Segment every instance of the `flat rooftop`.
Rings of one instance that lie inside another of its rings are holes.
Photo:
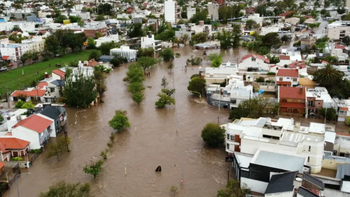
[[[270,167],[278,169],[281,169],[289,171],[297,171],[301,173],[303,172],[303,169],[306,159],[305,157],[294,155],[291,153],[284,153],[280,152],[278,153],[274,151],[274,152],[259,149],[255,154],[251,162],[252,163],[259,165]]]

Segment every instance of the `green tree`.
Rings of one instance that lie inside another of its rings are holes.
[[[174,104],[175,106],[175,99],[170,96],[164,92],[163,91],[164,90],[166,89],[162,89],[162,91],[163,92],[158,93],[158,97],[159,97],[155,104],[157,108],[163,108],[167,106],[165,105],[169,105]]]
[[[226,188],[218,191],[217,197],[245,197],[249,194],[251,194],[251,192],[250,190],[246,188],[246,186],[241,187],[241,183],[237,180],[229,180],[229,181],[227,184]]]
[[[116,110],[115,115],[109,122],[110,127],[111,127],[119,132],[120,132],[125,129],[130,127],[130,123],[127,116],[127,112],[124,110]]]
[[[350,126],[350,117],[347,117],[346,121],[346,125]]]
[[[130,38],[139,37],[141,37],[145,35],[145,34],[142,28],[142,23],[136,23],[132,24],[128,30],[128,32],[127,33]]]
[[[64,136],[60,136],[62,137],[55,141],[57,142],[51,142],[48,146],[47,154],[47,158],[50,158],[56,156],[58,161],[59,161],[59,157],[63,152],[64,151],[69,151],[70,138]]]
[[[80,21],[81,21],[81,17],[75,16],[69,16],[69,19],[71,23],[76,23]]]
[[[144,99],[144,95],[142,91],[140,91],[133,93],[132,96],[133,101],[136,102],[139,106],[140,104],[143,100]]]
[[[22,107],[25,102],[21,100],[20,100],[15,104],[15,108],[19,109],[22,108]]]
[[[20,107],[23,109],[34,109],[35,106],[34,105],[30,100],[29,102],[23,103],[24,104]]]
[[[234,48],[239,46],[240,38],[239,29],[237,33],[237,31],[225,31],[223,28],[222,32],[218,32],[217,37],[220,42],[220,47],[223,49],[227,49],[233,47],[235,47]]]
[[[332,65],[328,64],[323,68],[318,70],[314,73],[314,77],[313,80],[317,82],[320,86],[323,86],[327,88],[327,89],[332,87],[341,82],[344,75],[344,73],[334,68]]]
[[[104,55],[108,55],[110,54],[110,50],[117,47],[117,44],[112,41],[113,42],[109,42],[101,43],[101,44],[99,48],[103,56]]]
[[[143,85],[142,86],[142,82],[136,82],[129,84],[128,89],[128,91],[132,93],[141,92],[145,89]]]
[[[50,187],[48,191],[42,192],[41,192],[39,196],[42,197],[56,197],[60,196],[73,197],[89,197],[90,195],[90,184],[88,183],[86,183],[82,185],[79,183],[74,184],[70,183],[66,183],[62,181],[56,183],[51,186]]]
[[[149,57],[153,58],[154,56],[154,49],[151,47],[147,48],[139,48],[137,52],[137,56],[138,58],[143,57]]]
[[[342,44],[343,43],[347,46],[349,46],[350,44],[350,37],[348,36],[344,36],[346,37],[342,38],[341,42],[342,40]]]
[[[97,8],[97,14],[102,15],[111,15],[115,14],[113,12],[113,8],[111,4],[107,3],[101,3]]]
[[[221,128],[219,124],[213,123],[208,123],[204,128],[201,135],[203,139],[204,142],[210,147],[217,147],[224,144],[225,139],[224,134],[225,133],[225,129]]]
[[[98,15],[95,19],[95,21],[101,21],[105,20],[105,19],[104,15]]]
[[[89,55],[89,60],[94,59],[97,61],[98,61],[101,55],[101,52],[97,50],[92,50]]]
[[[206,33],[202,32],[203,33],[198,33],[192,36],[190,43],[190,44],[195,45],[193,44],[203,43],[207,41],[208,37],[208,35]]]
[[[192,91],[199,92],[201,95],[205,89],[206,85],[206,80],[204,78],[200,77],[194,77],[193,79],[192,77],[187,88],[190,92]]]
[[[291,40],[291,37],[287,35],[283,35],[281,39],[281,41],[286,42],[287,42]]]
[[[170,61],[174,59],[174,51],[170,48],[165,48],[164,50],[163,48],[161,52],[160,50],[159,57],[163,58],[164,61]]]
[[[63,90],[63,94],[67,105],[73,107],[81,107],[85,108],[89,106],[96,99],[97,95],[97,93],[95,87],[95,81],[93,77],[84,76],[82,72],[80,70],[79,73],[76,75],[66,78],[66,81]]]
[[[4,120],[4,117],[0,114],[0,122],[1,124]]]
[[[257,22],[251,19],[250,19],[246,21],[246,27],[245,25],[246,29],[250,30],[257,27],[258,24],[256,23]]]
[[[89,37],[88,40],[87,45],[87,49],[95,49],[96,47],[96,42],[95,42],[93,37]]]
[[[337,111],[333,108],[323,108],[319,110],[320,115],[326,118],[326,120],[335,120],[333,121],[337,120]]]
[[[211,53],[213,54],[209,54],[207,59],[212,62],[211,65],[213,67],[218,67],[222,64],[223,56],[221,54],[215,53]]]
[[[61,44],[60,42],[55,35],[49,35],[45,40],[44,47],[44,51],[45,51],[52,56],[56,56],[58,54],[62,54],[64,50],[61,46]]]
[[[117,58],[113,58],[110,62],[113,66],[114,67],[119,67],[121,63],[119,59]]]
[[[96,90],[99,96],[99,99],[100,103],[103,103],[103,95],[106,90],[106,86],[104,82],[105,77],[104,74],[104,70],[105,70],[104,66],[100,65],[94,67],[94,78],[96,85]]]
[[[230,115],[229,118],[232,119],[239,119],[243,117],[256,118],[262,117],[265,114],[277,115],[279,110],[279,103],[272,99],[259,96],[250,99],[246,101],[240,103],[237,108],[235,108],[230,111]]]
[[[155,66],[158,62],[155,58],[147,57],[140,57],[137,62],[143,69],[144,73],[148,68]]]
[[[164,90],[166,88],[169,83],[168,82],[166,77],[164,76],[162,79],[161,85],[163,88]]]
[[[131,84],[137,82],[141,82],[145,80],[144,75],[143,69],[136,63],[129,65],[129,69],[127,73],[126,74],[126,78],[125,76],[124,81],[126,81],[130,83]]]
[[[67,20],[67,17],[65,15],[61,15],[56,18],[55,19],[55,23],[63,23],[64,20]]]
[[[279,48],[282,44],[281,39],[279,37],[278,33],[274,32],[270,33],[269,33],[262,37],[262,44],[267,47],[270,48],[275,48],[275,49]]]
[[[207,9],[204,9],[196,11],[196,15],[195,13],[190,20],[191,20],[191,23],[195,23],[198,24],[200,20],[201,21],[205,21],[207,19],[208,11]]]
[[[155,38],[156,40],[169,41],[173,40],[175,36],[175,31],[171,29],[168,29],[160,33],[155,35]]]
[[[96,178],[98,174],[99,174],[102,168],[103,162],[104,161],[100,160],[96,162],[89,166],[85,166],[83,169],[83,170],[86,174],[90,174],[94,176],[94,178]]]

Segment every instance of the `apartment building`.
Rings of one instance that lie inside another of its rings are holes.
[[[328,25],[327,31],[327,35],[330,40],[340,40],[346,36],[350,36],[350,26],[349,26],[341,21],[337,21],[333,23]]]
[[[168,0],[164,2],[164,15],[165,21],[170,23],[172,24],[176,24],[177,20],[177,10],[176,1],[170,0]]]
[[[210,18],[211,21],[217,21],[219,18],[219,4],[215,3],[209,2],[207,6],[208,6],[208,14]]]
[[[327,89],[323,87],[316,87],[313,89],[307,89],[306,94],[306,99],[307,103],[306,108],[307,108],[306,113],[307,111],[307,116],[311,118],[314,117],[321,117],[319,113],[319,110],[323,108],[336,108],[336,105],[334,101],[330,95],[328,93]]]

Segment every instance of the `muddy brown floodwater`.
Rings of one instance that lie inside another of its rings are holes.
[[[118,68],[111,72],[106,79],[107,90],[104,99],[105,103],[94,106],[79,114],[77,123],[78,127],[74,127],[75,113],[82,109],[67,108],[68,118],[68,134],[71,139],[71,152],[64,154],[58,162],[55,158],[47,160],[44,153],[37,158],[29,170],[22,170],[22,172],[31,171],[31,175],[23,175],[18,179],[20,195],[27,197],[35,197],[42,191],[47,190],[52,183],[63,180],[69,182],[91,182],[92,192],[94,196],[143,197],[160,197],[169,196],[171,186],[178,187],[179,196],[193,197],[198,196],[216,196],[218,190],[224,188],[227,181],[227,172],[228,164],[224,160],[226,154],[224,148],[214,149],[209,149],[204,146],[201,136],[201,130],[207,122],[217,122],[220,116],[220,123],[227,123],[228,111],[209,106],[205,100],[201,102],[190,94],[187,89],[189,79],[192,74],[198,73],[198,67],[188,67],[187,72],[183,68],[187,59],[192,55],[202,56],[203,51],[193,52],[190,47],[174,50],[182,56],[174,61],[175,68],[173,73],[169,73],[166,63],[162,63],[151,69],[151,76],[146,78],[144,82],[145,87],[152,86],[145,89],[145,99],[140,106],[133,102],[130,95],[127,91],[127,87],[122,80],[127,70],[126,66]],[[116,141],[109,153],[109,158],[104,164],[100,175],[95,179],[83,172],[83,167],[100,158],[99,153],[106,148],[112,129],[108,126],[108,122],[112,117],[117,109],[127,110],[128,116],[132,127],[127,131],[116,135]],[[163,76],[167,77],[171,88],[175,83],[176,93],[176,106],[169,106],[164,109],[157,109],[154,104],[157,99],[157,94],[161,88],[161,80]],[[223,61],[235,62],[248,52],[244,50],[228,50]],[[17,196],[16,184],[4,195],[7,197],[13,197]],[[184,183],[180,184],[181,174],[181,157],[183,162],[183,175]],[[162,173],[154,172],[158,165],[162,165]],[[217,52],[219,50],[209,50],[208,53]],[[202,66],[210,64],[204,61]]]

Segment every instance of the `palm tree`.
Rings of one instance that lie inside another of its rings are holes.
[[[313,80],[320,84],[319,85],[323,86],[327,88],[334,86],[335,86],[341,82],[344,75],[344,73],[334,68],[332,65],[328,64],[327,63],[326,67],[318,70],[314,73],[314,78]]]

